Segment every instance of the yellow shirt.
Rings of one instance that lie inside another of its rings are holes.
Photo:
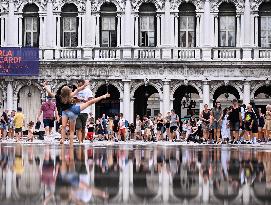
[[[15,114],[14,120],[15,128],[22,128],[23,127],[24,119],[24,115],[20,112],[19,112]]]

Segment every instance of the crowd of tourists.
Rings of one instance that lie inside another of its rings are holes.
[[[78,80],[78,89],[72,90],[71,86],[64,86],[59,93],[52,93],[45,82],[43,86],[48,94],[47,101],[42,104],[35,123],[32,121],[26,125],[22,108],[18,107],[17,112],[13,111],[9,113],[6,111],[1,115],[0,132],[0,140],[5,139],[15,140],[17,142],[21,141],[24,134],[27,135],[27,140],[32,141],[38,132],[38,139],[53,140],[58,136],[62,145],[66,139],[68,135],[71,145],[75,139],[82,144],[84,140],[93,141],[101,141],[105,140],[118,142],[119,141],[168,141],[172,142],[179,141],[185,141],[189,142],[218,144],[222,143],[247,144],[262,142],[268,142],[271,136],[271,105],[266,105],[266,112],[262,113],[261,109],[255,107],[255,104],[239,105],[238,101],[234,99],[231,106],[223,109],[220,102],[216,102],[214,108],[209,108],[207,103],[197,117],[193,112],[187,119],[182,119],[172,110],[164,116],[160,113],[154,117],[136,115],[135,122],[129,122],[122,113],[111,116],[104,114],[96,120],[90,110],[90,105],[109,97],[109,93],[94,99],[92,92],[88,87],[89,82],[84,80]],[[43,122],[45,133],[39,131]],[[24,133],[22,128],[26,128]]]

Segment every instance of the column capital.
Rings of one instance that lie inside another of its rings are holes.
[[[209,85],[211,81],[212,80],[206,79],[204,80],[202,80],[203,85]]]
[[[126,82],[131,82],[131,79],[124,79],[121,81],[125,83]]]
[[[156,16],[157,18],[161,18],[162,14],[161,13],[157,13]]]
[[[250,81],[245,79],[243,81],[244,85],[250,85]]]
[[[169,79],[163,79],[162,82],[167,83],[171,82],[171,80]]]

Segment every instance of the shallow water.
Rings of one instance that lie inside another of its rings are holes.
[[[122,145],[100,146],[78,146],[70,147],[66,145],[61,146],[55,145],[41,145],[33,144],[29,145],[1,144],[0,165],[0,205],[17,205],[46,204],[50,205],[67,204],[190,204],[271,204],[271,147],[257,147],[251,148],[247,146],[240,147],[220,146],[192,146]]]

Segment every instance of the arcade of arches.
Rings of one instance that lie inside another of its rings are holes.
[[[223,107],[229,106],[234,97],[244,104],[254,101],[256,105],[265,109],[266,104],[270,103],[270,85],[262,84],[252,84],[242,81],[238,83],[226,82],[221,84],[214,81],[207,81],[197,82],[193,81],[189,82],[170,80],[159,81],[155,80],[150,80],[148,84],[138,80],[121,80],[123,81],[111,80],[108,85],[100,81],[95,81],[91,82],[90,87],[96,97],[108,92],[111,94],[111,98],[101,102],[92,107],[92,113],[95,113],[95,117],[99,117],[104,113],[110,116],[120,113],[124,113],[125,118],[131,121],[135,119],[136,115],[141,115],[156,116],[160,111],[163,115],[174,108],[179,115],[183,118],[193,112],[197,115],[203,104],[207,104],[212,108],[214,101],[220,101]],[[0,104],[2,110],[11,110],[21,106],[26,116],[27,121],[35,121],[36,115],[42,102],[45,100],[45,94],[39,86],[39,84],[33,80],[26,84],[25,81],[10,82],[2,81],[1,85],[6,87],[7,91],[0,92],[2,99]],[[50,84],[52,91],[58,91],[66,82],[59,82],[51,81]],[[72,80],[68,83],[76,82]]]

